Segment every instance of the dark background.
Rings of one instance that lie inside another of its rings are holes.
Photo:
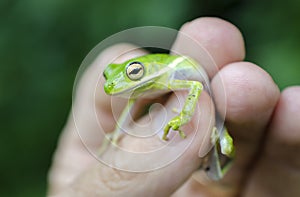
[[[72,87],[76,72],[87,53],[99,42],[112,34],[128,28],[137,26],[154,25],[165,26],[177,29],[185,22],[201,16],[218,16],[231,22],[240,28],[245,38],[247,53],[246,59],[259,65],[270,73],[281,89],[291,85],[300,84],[300,1],[294,0],[277,1],[241,0],[154,0],[150,1],[132,0],[87,0],[83,1],[75,0],[0,0],[0,7],[0,129],[1,133],[0,142],[0,196],[45,196],[47,184],[47,173],[58,137],[68,115],[71,105]]]

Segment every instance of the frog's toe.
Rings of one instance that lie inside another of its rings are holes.
[[[221,146],[221,150],[222,154],[223,154],[229,157],[233,157],[235,153],[235,151],[234,146]]]
[[[171,129],[174,131],[178,131],[180,136],[183,138],[186,138],[186,136],[184,132],[180,130],[180,128],[182,124],[181,118],[180,117],[176,117],[174,118],[170,121],[168,123],[165,127],[164,130],[164,134],[162,138],[162,139],[167,141],[168,140],[167,136],[169,132],[170,128]]]
[[[186,139],[186,135],[183,131],[179,130],[178,129],[179,135],[182,136],[180,137],[184,139],[185,137]]]
[[[177,125],[172,125],[172,130],[176,131],[179,130],[179,125],[175,124]]]
[[[164,133],[162,137],[163,140],[167,141],[168,139],[168,137],[167,136],[171,127],[169,123],[165,126],[164,131]]]

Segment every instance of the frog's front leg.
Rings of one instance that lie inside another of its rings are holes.
[[[122,129],[127,122],[129,125],[129,119],[131,115],[131,112],[133,108],[135,101],[135,99],[130,98],[128,101],[128,103],[122,112],[120,117],[119,118],[117,122],[116,127],[112,134],[111,140],[113,144],[116,144],[122,133]]]
[[[129,98],[128,103],[122,112],[122,113],[117,122],[116,127],[112,133],[110,133],[106,134],[99,150],[99,155],[101,155],[107,148],[110,142],[114,145],[116,145],[122,133],[122,126],[123,128],[125,124],[129,122],[130,113],[133,108],[135,101],[135,99],[130,99]]]
[[[173,80],[169,82],[168,88],[171,90],[182,90],[186,89],[189,90],[188,96],[186,100],[182,110],[179,115],[170,120],[164,129],[164,133],[162,139],[164,140],[168,140],[167,136],[169,132],[170,128],[171,129],[175,131],[178,131],[181,137],[184,138],[186,137],[183,131],[180,130],[180,127],[190,121],[194,113],[196,105],[198,101],[198,99],[203,89],[203,87],[202,83],[197,81],[177,80]]]

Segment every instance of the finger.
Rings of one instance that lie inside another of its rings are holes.
[[[258,162],[255,167],[245,190],[245,196],[300,196],[300,192],[299,188],[300,182],[300,123],[299,119],[300,115],[300,86],[296,87],[291,87],[283,91],[271,122],[268,133],[266,137],[266,143]]]
[[[200,146],[203,151],[209,151],[210,133],[214,124],[212,120],[214,117],[214,111],[213,104],[210,98],[207,94],[203,93],[199,99],[199,107],[196,108],[195,115],[190,123],[181,128],[187,132],[187,138],[183,140],[177,135],[175,138],[175,144],[165,146],[163,151],[159,151],[150,155],[148,153],[146,158],[142,160],[140,159],[135,161],[130,157],[125,156],[119,149],[110,148],[103,156],[111,159],[112,163],[120,168],[139,169],[146,167],[155,165],[159,162],[167,157],[174,156],[178,153],[182,153],[182,155],[168,165],[164,167],[145,173],[126,172],[100,164],[95,165],[93,169],[89,170],[82,175],[78,179],[72,187],[72,192],[76,193],[80,192],[85,196],[141,196],[146,194],[149,196],[168,196],[176,190],[192,173],[200,165],[201,159],[197,157]],[[147,151],[154,146],[162,143],[157,136],[152,138],[147,139],[147,145],[145,145],[145,140],[139,139],[135,140],[127,134],[120,140],[120,146],[133,151],[139,151],[143,150]],[[186,94],[180,92],[178,97],[172,95],[166,106],[166,110],[170,110],[177,101],[184,102],[186,98]],[[154,112],[155,119],[164,119],[162,111]],[[146,132],[153,129],[151,125],[138,132]],[[187,128],[195,128],[190,130]],[[188,144],[188,148],[184,146]],[[186,142],[191,142],[190,144]]]
[[[248,175],[249,170],[254,161],[265,131],[279,97],[279,91],[272,79],[265,71],[253,64],[246,62],[237,62],[225,66],[212,80],[212,88],[218,108],[222,107],[226,108],[226,116],[227,128],[234,138],[234,142],[236,149],[236,156],[233,165],[223,179],[219,182],[202,182],[201,178],[195,174],[193,178],[198,179],[198,184],[192,180],[179,191],[187,194],[195,192],[195,188],[197,188],[198,195],[202,194],[212,196],[237,196],[244,182]],[[226,92],[226,98],[224,103],[224,92]],[[222,109],[217,109],[220,111],[225,111]],[[219,81],[222,80],[222,86]]]
[[[218,18],[208,17],[202,17],[204,18],[199,18],[183,25],[181,28],[177,38],[172,48],[172,51],[178,53],[186,55],[191,57],[198,61],[205,69],[211,78],[215,73],[225,65],[230,63],[243,60],[245,55],[245,51],[243,38],[239,30],[235,26],[228,22]],[[216,66],[213,64],[212,59],[216,64]]]
[[[136,49],[136,46],[125,44],[120,44],[111,47],[103,51],[91,65],[85,71],[79,81],[76,92],[74,95],[72,111],[60,138],[57,149],[54,155],[54,160],[49,175],[49,193],[54,194],[66,187],[88,166],[96,162],[96,160],[88,154],[83,142],[87,146],[92,146],[101,142],[101,138],[94,137],[95,132],[99,132],[99,123],[104,131],[109,131],[113,129],[115,121],[111,111],[110,98],[106,96],[101,85],[103,82],[102,72],[106,65],[112,62],[123,62],[123,60],[145,54],[144,51]],[[115,102],[121,110],[125,102]],[[98,118],[95,115],[95,109],[97,113]]]
[[[226,111],[226,124],[230,132],[233,136],[236,149],[236,157],[233,166],[221,184],[229,186],[234,190],[241,187],[253,162],[259,149],[265,134],[265,130],[270,120],[279,97],[280,93],[278,88],[268,73],[254,64],[246,62],[236,62],[228,65],[222,69],[212,81],[212,87],[218,109],[221,112]],[[223,81],[224,86],[220,86],[220,80]],[[226,94],[226,99],[224,99],[223,89]],[[226,110],[219,108],[226,107]],[[239,192],[238,190],[233,192]]]
[[[239,30],[233,25],[222,19],[207,17],[197,19],[185,24],[180,30],[181,34],[179,34],[172,48],[172,52],[181,54],[189,56],[198,61],[205,69],[210,77],[213,77],[217,72],[220,69],[227,64],[231,62],[240,61],[244,59],[245,53],[244,42],[241,34]],[[221,93],[224,93],[223,89]]]

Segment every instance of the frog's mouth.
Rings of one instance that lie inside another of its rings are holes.
[[[141,84],[130,87],[121,91],[116,92],[112,92],[110,95],[112,96],[116,96],[125,98],[129,98],[138,97],[139,95],[146,94],[141,89],[149,87],[150,84],[154,82],[151,81],[146,81],[148,82],[144,82]],[[141,90],[141,91],[137,91],[137,90]]]

